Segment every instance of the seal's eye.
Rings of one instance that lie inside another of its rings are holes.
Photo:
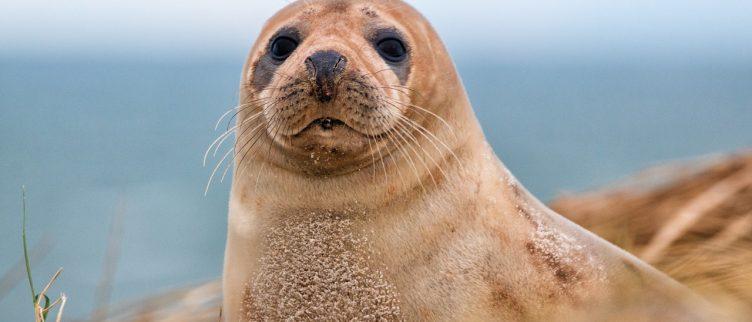
[[[377,49],[380,55],[385,59],[391,62],[395,62],[395,63],[404,61],[407,57],[407,51],[403,42],[396,38],[387,38],[378,42]]]
[[[272,42],[271,49],[271,54],[273,58],[279,61],[283,61],[289,57],[294,51],[297,48],[298,44],[294,39],[287,37],[282,36],[277,38]]]

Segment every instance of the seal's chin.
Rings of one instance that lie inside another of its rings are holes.
[[[332,175],[338,173],[350,172],[360,167],[364,166],[364,162],[372,160],[370,148],[377,141],[339,119],[330,117],[324,117],[313,120],[301,130],[294,134],[277,137],[276,143],[284,152],[287,165],[297,165],[296,167],[310,173]]]

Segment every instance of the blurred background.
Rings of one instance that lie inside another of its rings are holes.
[[[219,133],[212,130],[219,115],[236,104],[240,71],[247,52],[265,19],[287,3],[283,1],[202,0],[198,1],[5,0],[0,7],[0,277],[21,259],[21,185],[29,187],[29,243],[52,245],[47,256],[34,264],[34,277],[40,285],[60,266],[66,268],[52,293],[66,292],[70,298],[65,315],[75,318],[87,317],[102,295],[94,295],[102,276],[112,275],[112,302],[120,302],[172,288],[214,279],[221,274],[229,183],[214,185],[205,197],[203,191],[211,170],[200,166],[204,150]],[[738,150],[752,145],[752,1],[636,1],[458,1],[409,0],[433,22],[452,53],[486,133],[500,157],[532,192],[545,201],[565,191],[580,191],[605,184],[649,166],[670,160]],[[14,284],[0,279],[0,320],[7,321],[31,320],[32,314],[26,281]],[[115,269],[104,268],[108,236],[117,235],[122,231]]]

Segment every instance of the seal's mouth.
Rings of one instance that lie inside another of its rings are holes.
[[[320,118],[313,121],[308,127],[320,127],[321,129],[326,131],[331,130],[335,127],[340,126],[346,126],[346,124],[342,121],[338,119],[332,118],[327,118]]]
[[[293,136],[310,135],[322,135],[331,136],[348,132],[355,130],[343,121],[339,119],[331,117],[322,117],[312,121],[306,126]]]

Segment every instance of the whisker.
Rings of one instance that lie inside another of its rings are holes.
[[[278,131],[282,128],[282,123],[278,121],[280,120],[276,120],[274,121],[276,129],[272,129],[273,134],[269,139],[267,143],[268,143],[269,149],[267,153],[267,155],[271,154],[271,152],[273,145],[274,141],[278,135]],[[257,191],[261,175],[265,167],[268,162],[263,162],[262,165],[257,174],[256,182],[254,190]]]
[[[387,97],[385,97],[385,99],[393,102],[394,103],[402,105],[406,107],[414,108],[427,113],[430,115],[434,116],[437,120],[441,121],[450,131],[452,134],[456,136],[454,129],[446,120],[434,113],[422,107],[412,104],[406,103]]]
[[[424,159],[413,146],[405,137],[411,138],[414,143],[423,150],[424,154],[426,153],[424,149],[420,146],[417,140],[413,136],[408,134],[405,127],[399,123],[395,123],[395,125],[398,130],[396,132],[402,139],[408,147],[412,150],[416,157],[424,167],[433,181],[435,187],[437,185],[437,181],[435,179],[431,170],[427,164]]]
[[[381,86],[380,88],[397,90],[398,91],[409,96],[411,94],[408,94],[413,93],[420,97],[421,99],[425,99],[425,96],[424,96],[419,92],[418,91],[406,86],[401,85],[389,84],[385,86]],[[403,91],[408,91],[409,93],[407,93]]]
[[[389,150],[389,152],[386,156],[382,156],[380,149],[379,154],[382,161],[382,167],[384,171],[385,178],[389,177],[388,176],[384,160],[383,161],[384,157],[389,157],[393,163],[394,167],[398,171],[400,180],[402,183],[402,188],[407,187],[404,176],[401,169],[397,164],[395,156],[393,156],[393,150]],[[389,134],[387,130],[384,134],[386,138],[387,138],[389,142],[395,149],[399,150],[399,146],[397,145]],[[382,122],[377,122],[382,126],[384,126]]]
[[[383,171],[384,175],[384,184],[389,185],[389,175],[388,175],[384,159],[384,155],[382,154],[381,149],[377,146],[376,148]],[[369,142],[371,141],[371,137],[373,137],[373,134],[372,134],[370,129],[368,129],[367,132],[369,136]],[[377,169],[376,171],[377,166],[374,165],[374,182],[375,180],[375,176]],[[373,151],[372,153],[371,151],[372,155],[373,157]],[[376,145],[375,143],[374,141],[374,145]]]
[[[251,137],[244,143],[240,150],[235,150],[237,152],[233,158],[234,160],[238,154],[243,153],[243,155],[238,163],[239,166],[243,164],[246,158],[250,151],[252,151],[254,147],[257,143],[263,137],[263,133],[265,133],[265,130],[257,130],[266,124],[262,121],[252,132]],[[270,123],[274,121],[280,110],[275,110],[266,122]],[[249,142],[252,145],[248,146]],[[237,144],[240,140],[235,143]],[[268,107],[271,108],[272,106]]]
[[[264,97],[266,98],[261,98],[252,100],[249,102],[252,102],[251,105],[243,107],[237,111],[228,119],[227,124],[227,128],[229,128],[233,120],[242,112],[247,108],[251,107],[255,107],[259,104],[263,105],[267,103],[274,98],[270,97]]]
[[[218,170],[230,154],[231,153],[233,152],[234,148],[231,148],[222,158],[219,162],[214,168],[210,176],[207,184],[205,188],[205,196],[208,195],[208,192],[215,176]]]
[[[395,140],[393,141],[398,143],[398,149],[404,157],[408,160],[410,165],[417,180],[423,189],[425,190],[421,179],[414,161],[408,152],[400,141],[395,138],[397,137],[393,135],[392,132],[397,132],[393,130],[387,131],[386,134],[392,137]],[[388,128],[384,122],[385,121],[380,121],[381,127]]]
[[[243,125],[244,123],[252,121],[256,119],[262,115],[263,111],[261,111],[247,118],[234,128],[238,129],[238,127]],[[216,155],[219,149],[223,144],[231,135],[228,134],[216,145],[214,150],[213,157],[216,157]]]
[[[416,132],[420,133],[426,140],[432,144],[438,153],[442,153],[442,151],[432,140],[413,125],[404,121],[407,118],[399,114],[397,121],[401,124],[406,127],[412,128]],[[439,163],[421,146],[419,144],[417,140],[414,136],[410,135],[415,143],[420,146],[424,153],[433,163],[439,170],[446,179],[447,175]]]
[[[223,113],[216,123],[214,129],[215,131],[218,128],[224,118],[235,111],[241,111],[246,108],[250,106],[252,106],[256,103],[262,102],[271,99],[268,97],[260,97],[262,98],[249,99],[245,101],[245,102],[234,107]]]
[[[366,73],[358,73],[356,74],[362,77],[373,76],[375,76],[380,73],[393,70],[391,67],[389,67],[374,72]],[[348,80],[355,81],[359,83],[361,83],[361,80],[354,77],[347,77]]]
[[[233,161],[237,151],[235,146],[234,146],[228,150],[214,168],[211,174],[205,190],[205,195],[208,194],[208,191],[218,170],[225,162],[231,153],[233,154]],[[226,165],[225,171],[224,169],[221,182],[223,182],[228,170],[232,165],[232,160]],[[263,123],[261,124],[255,128],[259,128]],[[239,138],[243,136],[241,132]],[[239,127],[239,125],[235,127]],[[245,133],[246,129],[243,133]]]
[[[449,152],[455,160],[456,160],[462,171],[465,171],[463,163],[452,149],[442,140],[438,138],[435,134],[424,127],[415,121],[403,115],[397,114],[398,118],[410,123],[413,126],[420,130],[419,132],[430,142],[435,146],[435,142],[437,142],[445,148],[447,152]],[[383,102],[392,106],[396,107],[388,101],[384,100]],[[432,137],[432,139],[428,138],[427,135]]]
[[[376,184],[376,168],[375,166],[376,162],[374,154],[374,149],[372,143],[371,134],[369,129],[366,129],[367,135],[366,137],[369,148],[369,153],[370,155],[372,160],[371,165],[373,169],[372,174],[372,183]]]
[[[225,117],[234,111],[239,109],[246,104],[242,104],[228,110],[228,111],[221,115],[221,116],[218,120],[215,125],[214,130],[215,131],[218,129],[219,125]]]
[[[221,183],[224,182],[224,179],[229,171],[235,164],[235,160],[237,156],[240,151],[237,150],[237,146],[234,146],[233,149],[235,152],[233,155],[232,159],[226,165],[222,175],[222,179],[220,181]],[[264,131],[259,129],[265,124],[263,122],[255,126],[251,131],[252,137],[256,136],[256,134],[260,134],[264,132]]]
[[[404,90],[404,89],[395,88],[387,86],[377,86],[377,88],[383,89],[387,89],[394,90],[405,95],[408,95],[409,97],[410,93],[405,91]]]
[[[223,133],[216,139],[212,143],[205,152],[203,159],[203,165],[205,166],[208,159],[208,156],[213,147],[217,146],[213,156],[216,156],[217,151],[227,137],[231,136],[232,132],[233,132],[246,122],[256,117],[249,117],[249,118],[232,127],[232,128]]]
[[[434,139],[429,141],[436,142],[446,149],[458,163],[458,164],[464,172],[464,165],[463,163],[456,154],[453,149],[450,148],[444,141],[439,138],[432,132],[421,125],[415,121],[407,117],[402,116],[404,120],[411,123],[419,129],[424,136],[427,135],[431,136]]]

